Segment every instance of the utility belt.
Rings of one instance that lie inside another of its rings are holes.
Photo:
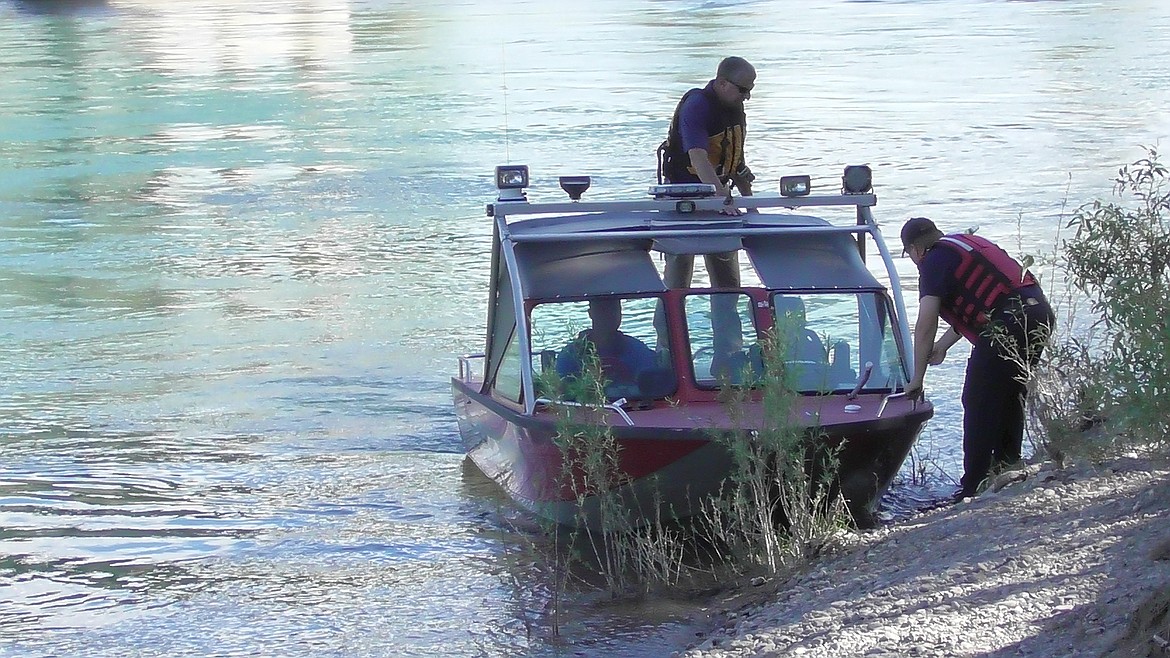
[[[1024,308],[1038,306],[1047,306],[1048,302],[1043,292],[1038,285],[1032,285],[1014,291],[997,304],[991,315],[999,315],[1013,308]]]
[[[1001,304],[996,313],[1002,312],[1010,308],[1011,308],[1013,300],[1019,300],[1019,303],[1023,306],[1038,306],[1045,302],[1043,298],[1030,296],[1025,297],[1016,295],[1008,297],[1004,304]]]
[[[1024,288],[1017,292],[1025,306],[1040,306],[1038,305],[1048,306],[1048,302],[1044,294],[1039,285],[1033,285]]]

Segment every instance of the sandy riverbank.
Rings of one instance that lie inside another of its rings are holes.
[[[856,545],[825,558],[794,577],[735,592],[714,600],[710,612],[718,621],[717,628],[677,655],[693,658],[744,656],[1112,656],[1170,657],[1170,594],[1170,464],[1126,457],[1107,466],[1056,470],[1050,465],[1034,466],[996,484],[1003,487],[960,504],[934,510],[858,537]]]

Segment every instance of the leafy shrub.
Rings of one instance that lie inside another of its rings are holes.
[[[1166,447],[1170,430],[1170,211],[1170,193],[1167,168],[1159,161],[1156,149],[1150,148],[1147,156],[1119,169],[1114,186],[1115,201],[1094,200],[1077,209],[1066,226],[1076,233],[1062,245],[1069,282],[1088,297],[1096,321],[1086,336],[1058,341],[1053,347],[1041,383],[1041,402],[1048,406],[1047,432],[1050,452],[1059,459],[1072,450],[1095,456],[1134,446]]]

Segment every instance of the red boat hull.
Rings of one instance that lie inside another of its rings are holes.
[[[618,480],[605,485],[633,525],[684,519],[698,512],[706,499],[718,493],[735,467],[726,445],[715,437],[720,432],[758,429],[761,412],[756,404],[732,419],[721,404],[715,401],[685,405],[660,404],[650,409],[627,411],[635,425],[629,426],[615,413],[602,417],[618,446]],[[481,394],[475,383],[453,379],[453,392],[459,427],[468,456],[484,474],[499,484],[513,500],[539,517],[566,526],[606,527],[597,482],[583,487],[570,457],[556,445],[557,415],[550,409],[526,416],[519,405]],[[873,393],[848,402],[861,410],[846,414],[843,396],[802,398],[798,415],[810,429],[815,428],[829,446],[840,446],[838,483],[854,517],[861,526],[869,524],[874,507],[900,469],[924,423],[934,414],[930,403],[891,402],[880,418],[876,416],[882,396]]]

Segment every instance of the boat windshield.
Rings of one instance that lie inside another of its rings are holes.
[[[782,347],[785,378],[795,390],[807,393],[848,392],[860,384],[860,391],[891,391],[905,384],[907,373],[897,339],[891,299],[883,292],[823,292],[775,293],[771,295],[775,340]],[[766,369],[763,346],[770,338],[757,334],[753,324],[749,297],[737,293],[691,294],[686,301],[688,332],[696,383],[703,387],[716,387],[727,381],[739,385],[758,379]]]
[[[801,390],[835,391],[854,389],[862,379],[861,391],[891,391],[905,384],[907,377],[905,365],[897,340],[892,301],[882,292],[776,294],[772,297],[776,327],[797,352],[787,358],[796,360],[793,375]]]
[[[753,318],[751,297],[738,292],[692,293],[685,297],[685,313],[692,366],[696,384],[704,388],[714,388],[726,382],[741,384],[762,372],[762,360],[757,358],[753,364],[750,359],[759,355],[756,326]]]
[[[664,350],[658,351],[654,320],[658,297],[620,299],[613,297],[581,301],[541,303],[531,310],[531,326],[533,366],[539,396],[581,401],[598,396],[588,390],[600,382],[606,399],[611,401],[623,397],[630,400],[663,398],[676,393],[677,379]]]

